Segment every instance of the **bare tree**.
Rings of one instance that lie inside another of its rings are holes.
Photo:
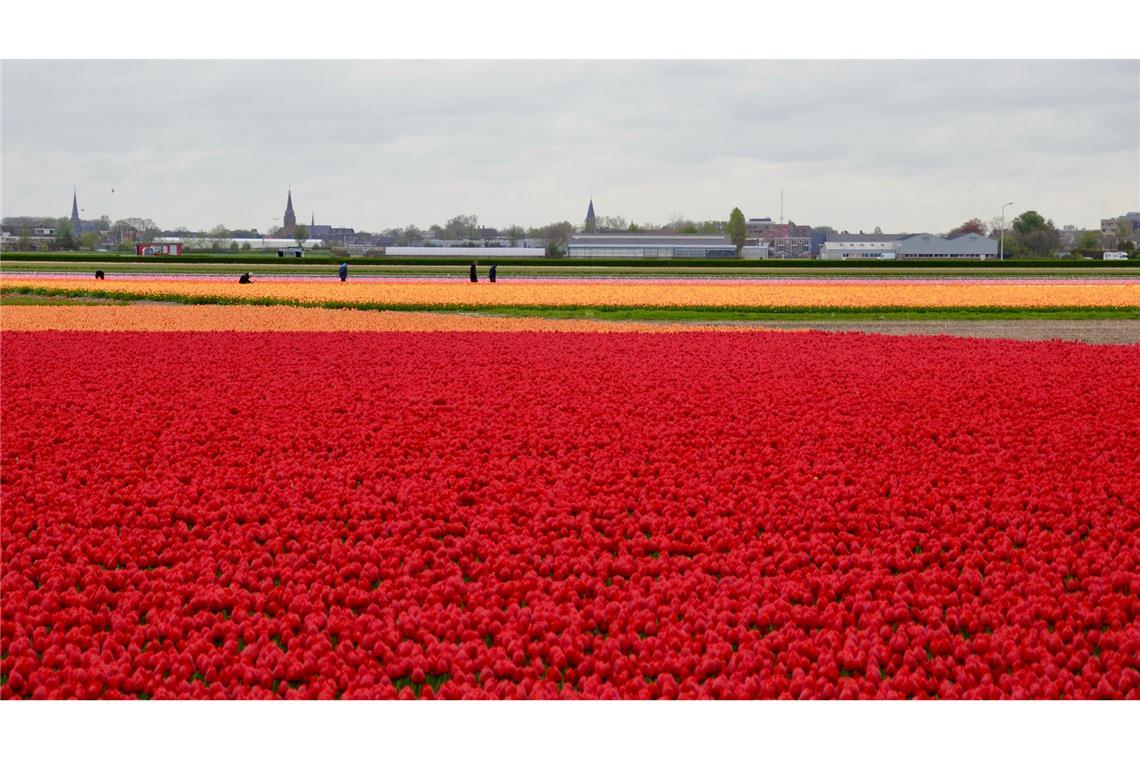
[[[478,219],[477,215],[459,215],[448,220],[443,229],[444,233],[444,239],[453,240],[459,240],[479,237],[479,232]]]
[[[424,239],[424,233],[414,224],[406,227],[397,234],[397,244],[402,246],[411,245],[420,242]]]
[[[228,246],[229,240],[231,236],[229,231],[224,225],[218,224],[208,232],[208,245],[215,250],[221,250]]]
[[[662,228],[674,232],[688,232],[686,231],[696,232],[697,228],[694,222],[680,213],[675,212],[670,215],[668,222]]]
[[[564,221],[547,225],[540,229],[540,234],[544,241],[547,256],[560,256],[564,253],[566,244],[575,227],[569,222]]]
[[[973,218],[964,222],[948,232],[949,236],[955,236],[970,233],[974,233],[985,236],[987,232],[986,224],[977,218]]]
[[[606,232],[610,232],[625,231],[628,227],[628,223],[626,219],[619,215],[614,216],[602,216],[597,219],[596,227],[597,231]]]

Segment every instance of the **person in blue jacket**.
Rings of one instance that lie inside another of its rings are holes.
[[[339,267],[338,272],[339,277],[342,282],[346,281],[348,271],[348,267],[347,262],[342,262]]]

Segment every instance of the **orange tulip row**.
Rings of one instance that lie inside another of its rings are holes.
[[[395,312],[279,306],[233,306],[211,305],[177,306],[154,305],[120,306],[84,306],[0,306],[0,329],[10,331],[81,331],[210,332],[227,331],[250,332],[317,332],[334,331],[357,332],[424,332],[447,331],[480,332],[667,332],[733,329],[699,325],[643,323],[593,320],[498,317],[420,312]]]
[[[1058,284],[920,283],[916,284],[866,283],[714,283],[543,281],[500,282],[493,287],[475,286],[465,282],[415,281],[363,281],[351,282],[259,281],[245,286],[232,282],[156,278],[107,281],[73,278],[36,278],[4,277],[0,283],[7,287],[23,286],[94,290],[150,296],[204,296],[238,300],[270,299],[285,303],[406,304],[452,306],[490,306],[765,307],[841,308],[886,307],[1023,308],[1140,307],[1140,285],[1130,283]]]

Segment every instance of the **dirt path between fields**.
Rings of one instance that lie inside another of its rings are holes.
[[[761,327],[788,330],[816,330],[840,332],[861,332],[892,335],[947,335],[963,337],[1000,338],[1030,341],[1039,341],[1056,339],[1078,341],[1094,344],[1140,344],[1140,320],[1047,320],[1026,319],[1020,320],[877,321],[808,322],[772,321],[737,323]]]

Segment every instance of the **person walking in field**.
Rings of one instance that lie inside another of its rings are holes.
[[[470,266],[469,271],[470,282],[475,283],[478,281],[477,276],[477,260],[473,260]]]
[[[103,270],[96,270],[95,274],[95,278],[98,280],[104,280],[105,278],[105,274]]]
[[[489,271],[489,281],[492,283],[496,282],[497,268],[497,264],[491,264]]]
[[[339,277],[342,282],[345,282],[347,278],[348,268],[347,262],[342,262],[339,267],[338,272]]]

